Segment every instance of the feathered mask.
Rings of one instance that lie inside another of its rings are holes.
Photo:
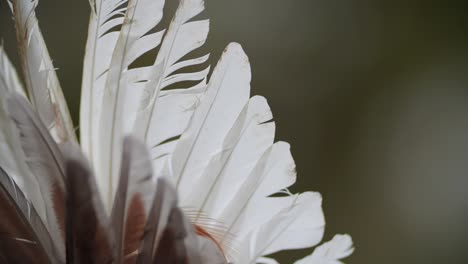
[[[36,0],[9,0],[9,4],[14,17],[25,86],[25,91],[12,65],[0,46],[0,263],[150,263],[165,264],[278,263],[273,259],[264,256],[283,250],[313,247],[321,241],[325,225],[319,193],[291,194],[287,188],[296,182],[295,166],[288,143],[274,141],[275,126],[271,111],[265,99],[259,96],[250,97],[250,68],[248,59],[239,44],[229,44],[208,80],[208,55],[197,57],[192,55],[206,42],[209,21],[197,19],[204,10],[204,0],[182,0],[169,25],[162,25],[164,0],[90,0],[91,14],[84,62],[80,119],[80,142],[76,138],[69,111],[35,16]],[[295,264],[336,264],[353,252],[351,238],[347,235],[338,235]],[[150,65],[136,66],[134,62],[149,52],[157,50],[157,56]]]

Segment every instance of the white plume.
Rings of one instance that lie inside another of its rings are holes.
[[[66,102],[64,97],[54,68],[41,33],[35,13],[35,9],[38,3],[38,0],[10,0],[10,6],[14,15],[17,34],[18,45],[27,89],[32,104],[47,127],[57,142],[76,141],[74,129]]]
[[[332,240],[327,242],[316,248],[312,254],[300,260],[295,262],[295,264],[344,264],[340,260],[349,256],[353,253],[354,249],[352,240],[349,235],[335,235]]]
[[[73,163],[64,161],[62,143],[76,143],[74,130],[58,80],[39,28],[34,12],[39,0],[9,0],[16,24],[22,65],[29,98],[35,111],[31,109],[13,66],[0,46],[0,91],[4,96],[0,100],[0,166],[13,178],[32,201],[58,248],[60,259],[65,257],[62,229],[68,233],[66,255],[75,254],[79,257],[116,257],[117,262],[130,258],[143,262],[153,260],[178,262],[190,259],[190,263],[219,262],[276,264],[275,260],[266,256],[282,250],[308,248],[317,245],[323,237],[325,222],[322,210],[322,196],[314,191],[294,195],[287,189],[296,182],[295,163],[288,143],[275,141],[275,125],[270,107],[264,97],[250,95],[251,70],[248,58],[239,44],[231,43],[226,48],[208,80],[209,66],[205,65],[210,55],[197,57],[193,55],[207,40],[209,21],[199,19],[205,8],[203,0],[181,0],[169,25],[162,25],[165,0],[90,0],[91,12],[84,64],[80,116],[80,143],[96,174],[96,188],[93,174],[85,162]],[[295,264],[338,264],[353,251],[351,238],[347,235],[338,235]],[[80,220],[101,227],[99,234],[107,234],[94,252],[79,247],[73,248],[70,243],[99,243],[100,235],[92,237]],[[158,49],[157,55],[149,65],[140,66],[140,58]],[[62,204],[67,192],[72,192],[64,214]],[[186,220],[177,205],[177,199],[190,220]],[[111,215],[113,230],[103,219]],[[11,96],[6,109],[6,96],[15,93],[23,94]],[[133,134],[134,138],[123,141],[127,134]],[[81,181],[80,175],[85,175],[87,180]]]
[[[7,98],[14,93],[24,95],[24,91],[13,65],[8,58],[2,46],[0,46],[0,93],[2,96],[0,100],[0,165],[7,173],[25,193],[27,198],[31,201],[42,219],[46,221],[44,202],[41,194],[38,188],[38,183],[26,164],[26,157],[20,146],[20,140],[18,132],[15,126],[9,117],[6,108]]]
[[[99,0],[90,2],[92,10],[88,30],[88,38],[85,51],[83,70],[83,77],[81,94],[80,117],[80,142],[83,150],[92,164],[97,164],[99,161],[97,156],[99,124],[102,107],[103,97],[108,72],[112,57],[113,52],[119,36],[120,28],[122,26],[126,9],[127,0]]]

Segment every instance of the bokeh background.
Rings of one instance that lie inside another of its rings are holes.
[[[273,110],[277,126],[277,139],[290,142],[297,165],[298,179],[294,191],[316,190],[322,192],[327,223],[325,239],[329,241],[335,233],[351,233],[356,246],[355,254],[345,261],[349,264],[417,264],[440,263],[461,264],[468,263],[468,1],[326,0],[206,0],[207,13],[211,20],[211,31],[206,48],[212,52],[212,64],[216,61],[225,45],[232,41],[240,42],[250,57],[253,74],[253,94],[266,95]],[[76,123],[78,115],[82,60],[85,44],[89,9],[87,0],[41,0],[37,13],[42,29]],[[2,0],[0,4],[0,35],[9,54],[17,62],[16,45],[12,19],[6,3]],[[309,251],[278,253],[278,259],[283,263],[291,263]],[[171,9],[176,0],[167,0]]]

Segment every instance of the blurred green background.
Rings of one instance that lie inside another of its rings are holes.
[[[231,41],[241,42],[250,58],[253,74],[252,93],[266,96],[273,110],[277,126],[277,139],[290,142],[297,165],[298,179],[294,191],[316,190],[322,192],[327,223],[325,239],[329,240],[336,233],[351,233],[356,246],[355,254],[344,262],[351,264],[389,264],[468,263],[468,121],[468,1],[313,0],[206,0],[207,14],[211,19],[211,32],[205,49],[212,51],[211,63],[215,63],[225,45]],[[76,123],[78,118],[80,84],[89,10],[87,0],[41,0],[37,13],[42,29]],[[17,61],[15,36],[11,16],[5,1],[0,1],[0,34],[11,57]],[[310,251],[280,253],[277,258],[283,263],[290,263]],[[168,0],[170,7],[177,1]]]

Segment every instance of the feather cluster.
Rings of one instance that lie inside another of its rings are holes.
[[[325,223],[319,193],[311,192],[292,194],[287,188],[296,182],[295,165],[287,142],[274,142],[275,123],[266,99],[260,96],[250,97],[250,64],[240,44],[230,43],[208,79],[210,67],[206,65],[209,55],[193,56],[206,41],[210,22],[199,18],[204,11],[204,0],[180,0],[178,8],[168,26],[163,23],[165,0],[90,0],[91,12],[84,64],[80,116],[80,138],[78,142],[65,100],[35,15],[38,0],[8,0],[15,22],[25,89],[10,61],[0,46],[0,234],[0,263],[197,263],[210,264],[233,263],[278,263],[266,256],[282,250],[314,247],[322,240]],[[352,241],[348,235],[338,235],[295,264],[336,264],[353,252]],[[141,66],[136,62],[144,55],[155,50],[158,54],[150,64]]]

